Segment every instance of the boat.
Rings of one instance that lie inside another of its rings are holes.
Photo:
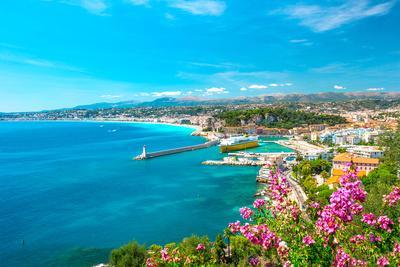
[[[231,137],[226,139],[222,139],[220,143],[220,151],[224,153],[251,148],[258,147],[259,145],[258,140],[258,136],[234,136],[236,137]]]

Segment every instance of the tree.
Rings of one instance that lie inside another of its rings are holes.
[[[324,169],[321,173],[321,176],[325,179],[329,178],[329,173],[325,170]]]
[[[384,163],[395,171],[399,170],[400,162],[400,120],[399,118],[397,129],[394,131],[388,131],[382,135],[379,139],[379,144],[384,150],[384,154],[383,161]]]
[[[221,264],[219,263],[223,263],[226,261],[225,256],[225,251],[226,245],[221,234],[218,234],[214,243],[214,254],[215,262]]]
[[[231,256],[233,264],[238,265],[242,262],[247,262],[247,259],[253,255],[256,255],[260,253],[260,249],[255,246],[243,236],[231,236],[231,246],[232,256]]]
[[[147,254],[146,247],[142,245],[140,245],[136,242],[132,242],[126,245],[125,245],[120,248],[112,250],[111,255],[110,262],[112,266],[119,267],[136,267],[143,266],[147,257]]]

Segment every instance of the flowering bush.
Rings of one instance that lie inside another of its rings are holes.
[[[259,263],[287,266],[305,266],[315,264],[326,266],[365,266],[369,264],[383,266],[400,264],[400,219],[399,215],[400,187],[394,187],[391,193],[382,197],[388,214],[363,213],[363,204],[368,196],[355,170],[350,170],[340,178],[340,185],[330,198],[328,205],[322,207],[317,203],[311,203],[308,208],[307,213],[300,213],[297,204],[291,200],[291,189],[286,179],[278,172],[271,172],[269,176],[269,182],[265,192],[270,200],[262,202],[257,199],[253,205],[256,210],[241,208],[242,217],[248,222],[237,222],[229,224],[228,229],[232,235],[242,235],[253,244],[260,247],[262,251],[261,255],[254,255]],[[247,216],[243,217],[244,210]],[[256,262],[252,260],[251,266]]]
[[[322,206],[318,203],[309,203],[307,212],[301,212],[297,203],[293,201],[291,188],[286,178],[278,171],[271,171],[268,180],[268,185],[264,192],[269,198],[255,200],[252,208],[246,207],[240,208],[240,214],[243,219],[229,224],[225,234],[228,239],[228,245],[225,249],[222,239],[213,244],[206,239],[194,238],[184,241],[180,244],[170,244],[163,247],[156,246],[149,250],[149,257],[146,262],[147,266],[166,266],[230,264],[252,266],[278,265],[283,266],[364,266],[368,265],[389,266],[398,266],[400,262],[400,187],[395,186],[389,194],[382,196],[385,207],[378,213],[365,213],[363,205],[368,196],[355,170],[350,170],[341,177],[339,187],[332,194],[327,205]]]

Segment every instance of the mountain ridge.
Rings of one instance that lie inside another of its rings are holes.
[[[205,105],[243,104],[263,104],[286,103],[308,103],[329,102],[372,99],[373,100],[395,100],[400,99],[400,92],[324,92],[322,93],[304,94],[300,93],[282,94],[268,94],[252,97],[242,97],[230,98],[210,99],[196,98],[192,97],[182,98],[165,97],[156,99],[151,101],[140,102],[132,100],[112,103],[107,102],[103,102],[85,105],[81,105],[71,108],[74,109],[84,109],[91,110],[98,109],[121,108],[148,107],[188,106]]]

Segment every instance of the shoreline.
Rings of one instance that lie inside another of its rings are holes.
[[[161,122],[141,121],[121,120],[79,120],[69,119],[63,120],[57,119],[59,120],[4,120],[0,121],[0,123],[3,122],[74,122],[103,123],[130,123],[143,124],[164,125],[180,127],[189,128],[195,130],[192,132],[197,132],[195,131],[201,132],[201,127],[197,125],[188,125],[175,123]]]

